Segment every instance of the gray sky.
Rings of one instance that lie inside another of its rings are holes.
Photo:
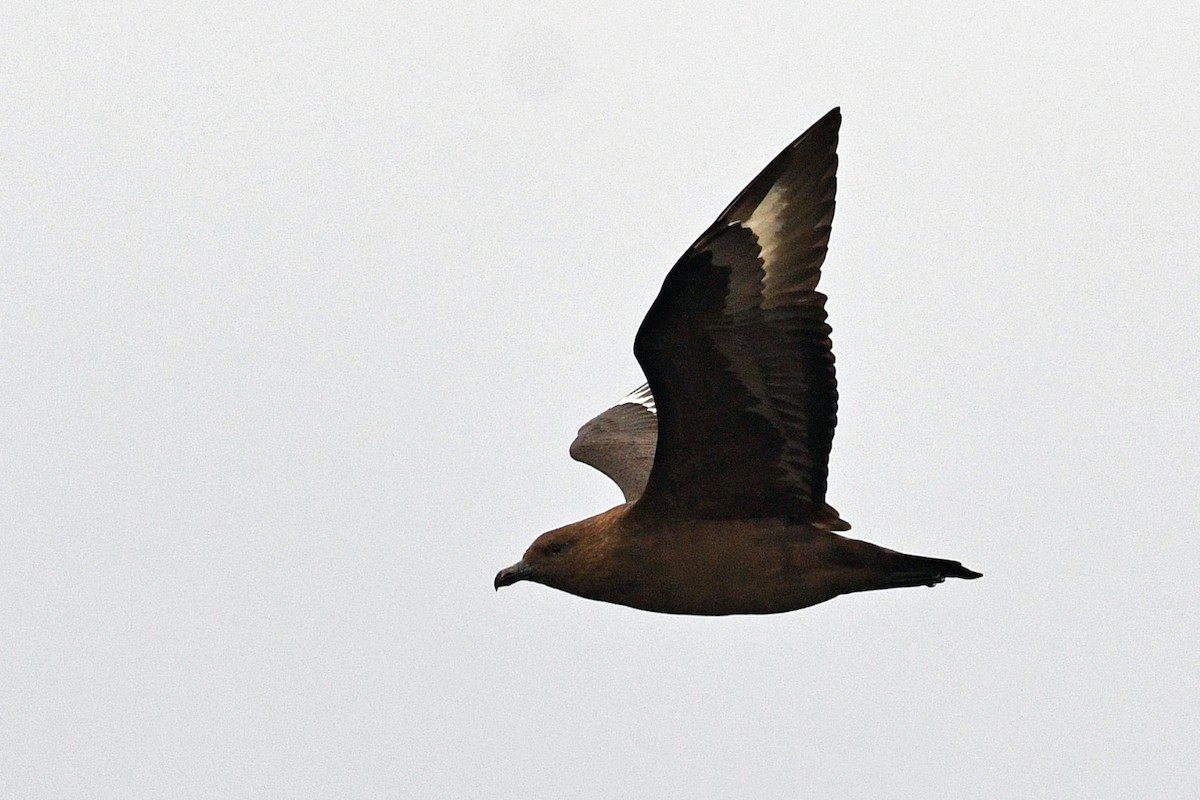
[[[889,10],[877,3],[644,4],[604,15],[562,6],[463,5],[204,4],[66,4],[6,11],[0,40],[0,716],[0,797],[878,798],[1190,796],[1200,782],[1196,629],[1200,248],[1200,13],[1194,3],[929,4]],[[618,503],[617,487],[566,454],[577,426],[641,382],[631,338],[673,260],[777,151],[835,104],[843,107],[838,207],[825,277],[842,397],[829,497],[862,538],[910,552],[962,560],[984,580],[853,596],[775,618],[698,619],[652,615],[523,584],[495,595],[490,580],[540,532]]]

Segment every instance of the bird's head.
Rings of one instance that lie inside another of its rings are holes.
[[[527,580],[577,594],[588,594],[588,588],[594,582],[603,580],[609,569],[607,558],[610,547],[610,538],[599,522],[601,516],[553,530],[539,536],[529,547],[520,561],[500,571],[494,579],[495,589]]]
[[[520,561],[500,571],[495,578],[494,585],[496,589],[521,581],[527,580],[557,587],[568,581],[581,564],[578,534],[567,529],[557,529],[541,535],[531,544]]]

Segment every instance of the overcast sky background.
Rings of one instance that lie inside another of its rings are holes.
[[[1200,348],[1200,13],[1194,3],[668,4],[598,14],[555,4],[43,4],[7,9],[0,31],[0,797],[875,798],[1192,796],[1200,783],[1197,612]],[[617,487],[566,454],[577,427],[643,380],[630,351],[635,330],[675,258],[783,146],[836,104],[843,108],[837,214],[824,278],[843,395],[828,497],[862,538],[906,551],[961,560],[985,579],[848,597],[786,616],[712,619],[652,615],[523,584],[494,594],[491,579],[540,532],[619,503]]]

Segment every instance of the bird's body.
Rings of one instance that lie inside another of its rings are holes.
[[[641,513],[636,504],[628,503],[548,533],[545,542],[574,541],[570,572],[554,570],[554,558],[533,552],[531,559],[547,561],[538,582],[593,600],[612,602],[654,612],[699,615],[762,614],[791,611],[823,602],[841,594],[902,586],[933,585],[947,576],[975,577],[955,562],[905,555],[802,523],[775,518],[723,520],[691,520]]]
[[[582,427],[570,454],[604,472],[619,484],[628,502],[606,512],[541,535],[521,561],[496,575],[496,588],[527,579],[584,597],[659,612],[702,615],[775,613],[799,609],[851,592],[939,583],[947,577],[980,577],[957,562],[904,554],[836,534],[850,527],[825,500],[829,451],[836,421],[837,391],[824,295],[816,291],[833,217],[839,113],[835,108],[774,159],[676,263],[640,327],[633,347],[649,383]]]

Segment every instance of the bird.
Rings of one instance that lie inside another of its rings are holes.
[[[841,535],[851,527],[826,500],[829,457],[837,418],[837,387],[825,295],[817,290],[834,217],[840,108],[834,108],[798,137],[761,171],[673,265],[635,335],[633,350],[647,383],[580,428],[569,455],[611,477],[623,493],[623,505],[537,536],[520,560],[495,575],[495,590],[526,580],[584,598],[660,613],[712,616],[790,612],[855,592],[941,584],[946,578],[975,579],[982,575],[956,561],[907,554]]]

